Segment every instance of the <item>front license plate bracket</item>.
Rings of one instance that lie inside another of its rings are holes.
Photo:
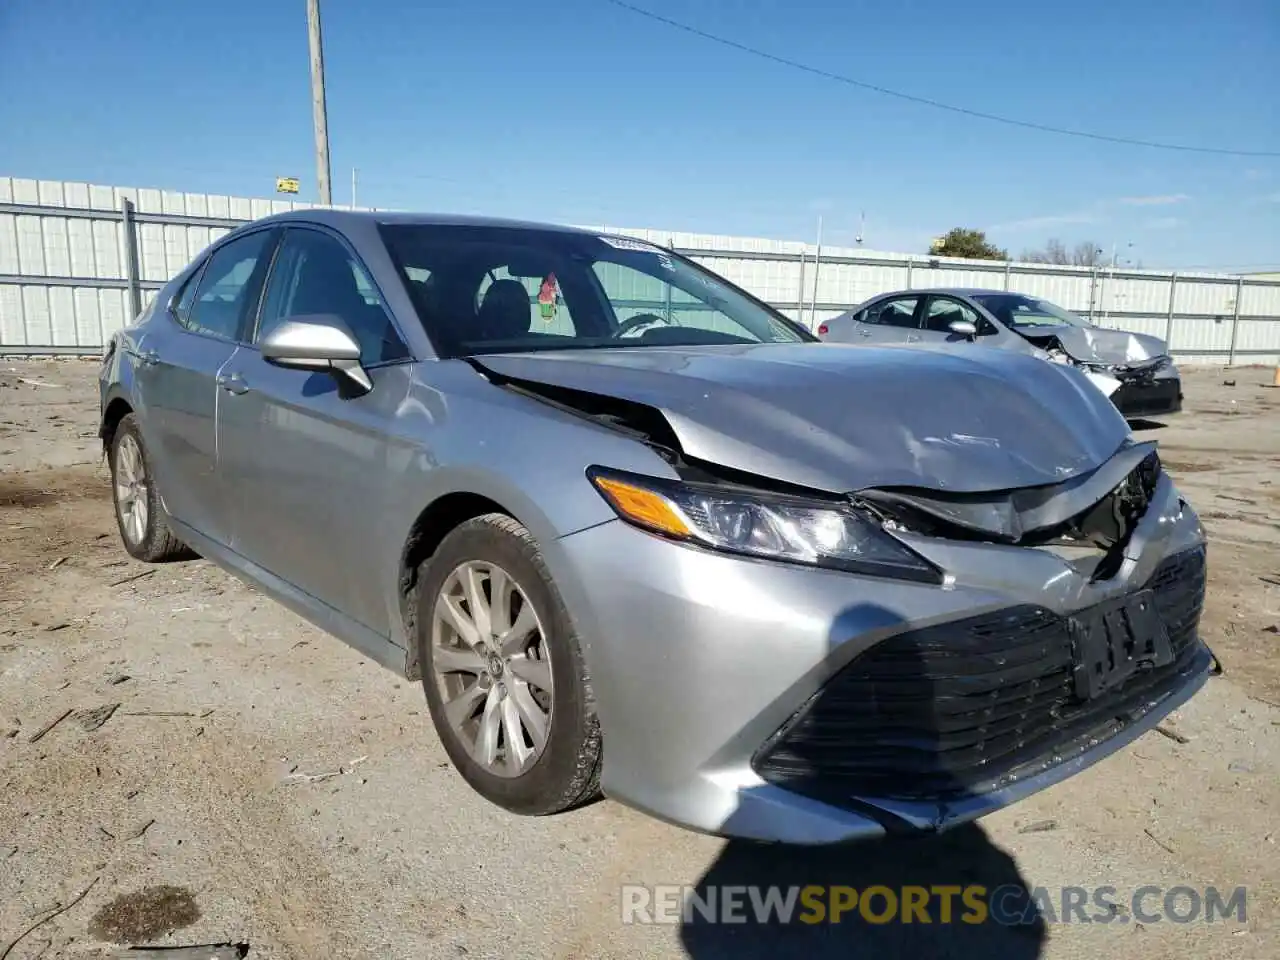
[[[1128,681],[1134,674],[1164,666],[1172,662],[1174,657],[1168,631],[1159,614],[1152,591],[1143,591],[1084,610],[1071,617],[1075,693],[1080,700],[1092,700]]]

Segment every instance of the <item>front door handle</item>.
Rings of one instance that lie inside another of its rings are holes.
[[[869,337],[872,335],[870,330],[863,329],[858,331],[860,336],[865,337]]]
[[[141,366],[152,366],[159,362],[159,355],[155,349],[148,349],[146,350],[139,350],[129,351]]]
[[[237,373],[223,375],[219,375],[216,379],[217,386],[231,394],[236,395],[242,395],[248,392],[250,388],[241,374]]]
[[[917,342],[921,339],[919,335],[909,335],[905,338],[907,342]]]

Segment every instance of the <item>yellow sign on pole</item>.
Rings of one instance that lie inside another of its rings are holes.
[[[299,191],[299,179],[295,177],[278,177],[276,180],[276,192],[281,193],[297,194]]]

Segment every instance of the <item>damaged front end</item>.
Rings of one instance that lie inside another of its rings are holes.
[[[713,732],[714,756],[689,749],[689,769],[724,775],[724,744],[740,734],[751,778],[876,822],[885,830],[941,830],[991,811],[1071,774],[1123,745],[1200,688],[1212,657],[1197,635],[1206,579],[1203,534],[1161,467],[1155,444],[1136,442],[1115,410],[1091,387],[1026,355],[929,355],[824,350],[801,364],[792,352],[727,362],[712,354],[610,353],[600,357],[487,358],[474,364],[493,384],[631,437],[651,449],[670,470],[649,477],[591,466],[587,476],[622,519],[662,537],[717,553],[791,564],[785,575],[753,561],[749,575],[766,594],[774,580],[800,592],[773,597],[798,622],[775,627],[797,640],[752,673],[781,679],[769,684],[768,725]],[[728,614],[724,649],[738,651],[754,627]],[[797,580],[799,564],[820,568],[812,580]],[[721,585],[707,580],[709,598]]]
[[[1043,352],[1049,361],[1078,368],[1129,418],[1180,412],[1183,399],[1179,375],[1171,357],[1163,352],[1165,346],[1152,338],[1143,338],[1117,331],[1097,331],[1086,328],[1065,330],[1058,334],[1036,334],[1027,329],[1013,328],[1026,340]]]
[[[1120,570],[1130,539],[1154,497],[1161,468],[1155,443],[1129,444],[1096,471],[1057,485],[983,493],[955,494],[932,490],[898,488],[861,490],[850,498],[856,506],[873,512],[890,528],[952,540],[989,542],[1046,549],[1060,556],[1090,582],[1110,578]]]
[[[1131,444],[1092,474],[1057,486],[951,496],[931,490],[867,489],[852,496],[853,503],[880,516],[888,528],[906,535],[1013,546],[1052,553],[1072,568],[1089,603],[1066,613],[1045,603],[1021,603],[900,633],[875,644],[839,671],[756,752],[752,767],[768,783],[871,816],[889,830],[944,830],[1070,775],[1133,739],[1197,691],[1212,670],[1212,655],[1197,636],[1207,583],[1203,541],[1136,572],[1152,522],[1170,518],[1147,515],[1171,498],[1183,510],[1163,473],[1154,444]]]

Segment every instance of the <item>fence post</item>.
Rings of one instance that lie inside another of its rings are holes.
[[[126,319],[126,325],[131,324],[142,313],[139,261],[136,228],[136,223],[133,218],[133,203],[127,198],[121,198],[120,205],[124,254],[125,278],[127,282],[127,292],[129,315]]]
[[[811,331],[815,330],[817,326],[816,319],[816,305],[818,294],[822,246],[820,232],[815,253],[813,287],[813,291],[811,299],[809,324],[807,325]]]
[[[797,322],[803,324],[804,310],[805,286],[804,282],[805,276],[806,248],[802,246],[799,256],[799,279],[797,297]]]
[[[913,267],[913,257],[908,255],[906,263],[907,270],[906,277],[906,289],[909,290],[913,289],[912,273]]]
[[[1174,318],[1177,277],[1176,270],[1170,275],[1170,284],[1168,300],[1168,305],[1165,342],[1168,353],[1172,356],[1174,352],[1172,341],[1173,320]]]
[[[1238,277],[1234,307],[1228,359],[1228,367],[1234,366],[1238,325],[1240,316],[1243,281],[1243,277]]]
[[[1011,261],[1005,260],[1004,277],[1004,291],[1009,291],[1010,287]]]
[[[672,322],[672,286],[668,280],[664,285],[665,289],[664,316],[665,321],[669,326]],[[674,249],[674,239],[669,236],[668,245],[668,249]],[[354,169],[353,167],[353,194],[354,192]]]
[[[1094,314],[1097,291],[1098,271],[1097,260],[1095,256],[1092,272],[1091,280],[1090,299],[1088,315],[1088,321],[1092,324],[1094,320]]]

